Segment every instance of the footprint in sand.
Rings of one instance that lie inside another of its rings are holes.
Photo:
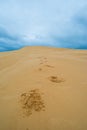
[[[47,70],[46,68],[54,68],[54,66],[46,64],[47,65],[44,65],[37,69],[40,71],[41,71],[46,69]]]
[[[40,71],[42,71],[42,68],[37,69]]]
[[[46,65],[43,66],[50,68],[54,68],[54,66],[46,64]]]
[[[65,81],[63,78],[55,76],[51,76],[47,78],[52,82],[56,83],[60,83]]]
[[[21,100],[20,101],[22,106],[23,112],[26,116],[30,116],[34,110],[35,111],[38,112],[46,110],[45,109],[45,105],[43,99],[42,101],[42,96],[39,90],[38,89],[34,89],[26,93],[22,93],[21,96]]]
[[[40,61],[40,64],[44,64],[48,62],[46,57],[39,57]]]
[[[45,68],[54,68],[54,66],[48,64],[48,61],[46,57],[39,57],[40,59],[40,63],[41,67],[37,70],[41,71]]]

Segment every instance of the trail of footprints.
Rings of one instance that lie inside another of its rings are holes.
[[[41,58],[43,57],[39,57],[40,59],[40,65],[45,65],[41,67],[37,70],[42,71],[43,69],[43,67],[47,67],[51,69],[52,68],[56,68],[52,65],[50,65],[49,66],[48,61],[46,57]],[[50,76],[49,75],[48,80],[55,83],[60,83],[65,81],[62,77],[58,76]]]
[[[34,110],[36,112],[45,111],[45,105],[44,101],[42,97],[43,94],[41,93],[39,89],[34,89],[32,90],[28,91],[30,92],[22,93],[20,97],[20,101],[22,106],[23,111],[26,116],[30,116]],[[50,82],[56,83],[60,83],[66,81],[64,79],[59,76],[49,76],[48,79]],[[40,59],[40,65],[44,65],[45,67],[52,68],[56,68],[53,66],[48,64],[47,58],[43,57],[45,58],[39,57]],[[37,70],[42,71],[43,70],[43,66],[42,66]]]
[[[53,66],[48,64],[48,61],[46,57],[39,57],[40,61],[40,65],[41,67],[37,70],[42,71],[44,67],[53,68],[55,67]]]

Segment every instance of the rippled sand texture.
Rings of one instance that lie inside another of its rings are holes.
[[[7,52],[1,52],[0,55],[0,130],[87,130],[87,51],[85,50],[60,49],[47,47],[26,47],[17,51]]]

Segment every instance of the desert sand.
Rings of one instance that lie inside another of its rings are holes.
[[[57,48],[45,47],[41,47],[26,47],[16,51],[6,52],[0,52],[0,130],[87,130],[87,51],[85,50],[62,49]]]

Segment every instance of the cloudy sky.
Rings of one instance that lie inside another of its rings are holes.
[[[87,49],[87,0],[38,0],[0,0],[0,51],[5,51],[17,49],[27,45],[39,45],[48,46],[61,47],[70,48]]]

